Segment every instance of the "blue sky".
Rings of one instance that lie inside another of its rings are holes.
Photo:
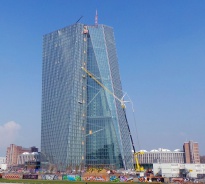
[[[205,1],[201,0],[166,0],[129,0],[125,1],[119,0],[88,1],[78,0],[52,0],[48,1],[34,0],[0,0],[0,116],[0,156],[6,156],[6,147],[13,143],[27,147],[35,146],[40,147],[41,104],[42,36],[45,34],[74,23],[82,16],[81,23],[94,24],[95,11],[98,9],[99,23],[108,25],[114,28],[122,83],[124,91],[128,92],[134,104],[137,127],[136,131],[130,106],[127,104],[127,112],[137,149],[144,149],[149,150],[159,148],[166,148],[172,150],[178,148],[182,149],[183,142],[191,140],[198,142],[201,155],[205,155],[205,71]]]

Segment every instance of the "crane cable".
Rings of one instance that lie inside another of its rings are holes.
[[[132,101],[128,94],[126,92],[127,96],[128,97],[132,107],[132,111],[134,123],[135,128],[136,132],[136,137],[139,148],[140,151],[141,148],[141,143],[140,145],[139,135],[138,131],[136,118],[135,115],[134,106]]]
[[[132,111],[134,123],[134,127],[136,131],[136,137],[137,143],[139,147],[139,150],[141,150],[141,144],[140,143],[138,130],[137,125],[137,121],[136,120],[134,107],[133,103],[129,95],[124,91],[118,88],[114,87],[115,89],[120,91],[125,94],[123,96],[122,98],[124,98],[124,96],[127,96],[128,97],[128,101],[125,102],[130,102],[131,104]],[[126,119],[128,126],[129,126],[127,118],[127,116]],[[125,117],[126,115],[126,113],[125,111]],[[131,139],[132,141],[132,138]]]
[[[125,117],[128,129],[130,136],[131,141],[134,153],[135,153],[135,149],[133,140],[130,129],[127,118],[125,110],[125,106],[124,103],[126,102],[130,102],[132,106],[132,110],[133,114],[134,123],[137,135],[137,139],[139,147],[140,149],[140,144],[138,134],[137,128],[136,123],[137,125],[136,120],[134,110],[133,104],[130,97],[129,97],[127,93],[125,93],[121,99],[119,98],[111,91],[100,82],[94,75],[85,68],[83,67],[81,67],[82,69],[83,70],[95,81],[105,90],[108,92],[121,103],[122,108],[125,115]],[[125,95],[127,95],[130,101],[124,101],[123,99]],[[123,92],[122,90],[118,89],[119,90]]]

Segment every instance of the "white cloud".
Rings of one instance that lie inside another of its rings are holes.
[[[0,145],[1,151],[5,151],[6,154],[6,149],[9,145],[13,143],[15,144],[15,142],[18,138],[20,129],[21,129],[21,126],[15,122],[13,121],[9,121],[11,122],[8,122],[2,125],[0,125]]]

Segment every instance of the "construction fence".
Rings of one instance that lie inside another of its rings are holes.
[[[29,179],[50,180],[57,180],[76,181],[97,181],[104,182],[108,181],[115,182],[127,182],[134,181],[138,180],[136,176],[123,175],[117,174],[113,175],[99,174],[86,174],[82,175],[72,174],[34,174],[28,174],[4,173],[6,174],[2,174],[2,178],[7,179]]]

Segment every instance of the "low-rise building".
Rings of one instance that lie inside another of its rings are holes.
[[[138,159],[140,164],[145,164],[162,163],[184,163],[184,159],[185,153],[179,149],[177,149],[173,151],[171,151],[167,149],[160,148],[158,149],[154,149],[150,151],[142,150],[139,151],[144,154],[138,154]]]
[[[34,147],[26,148],[21,147],[23,146],[18,146],[14,144],[11,144],[10,147],[7,148],[6,157],[6,163],[8,167],[15,166],[17,166],[18,162],[17,164],[18,156],[21,154],[25,152],[31,153],[34,152],[38,152],[38,148]]]
[[[6,158],[7,157],[0,157],[0,170],[6,170],[7,169]]]
[[[6,157],[0,157],[0,164],[5,164],[6,162]]]
[[[189,164],[171,163],[154,163],[153,166],[153,174],[156,175],[160,175],[163,177],[174,177],[197,178],[201,178],[205,176],[205,164]]]
[[[25,163],[26,162],[33,161],[37,162],[35,161],[40,161],[40,154],[37,152],[28,153],[30,152],[25,152],[21,154],[18,156],[17,164],[20,165],[24,165]]]

